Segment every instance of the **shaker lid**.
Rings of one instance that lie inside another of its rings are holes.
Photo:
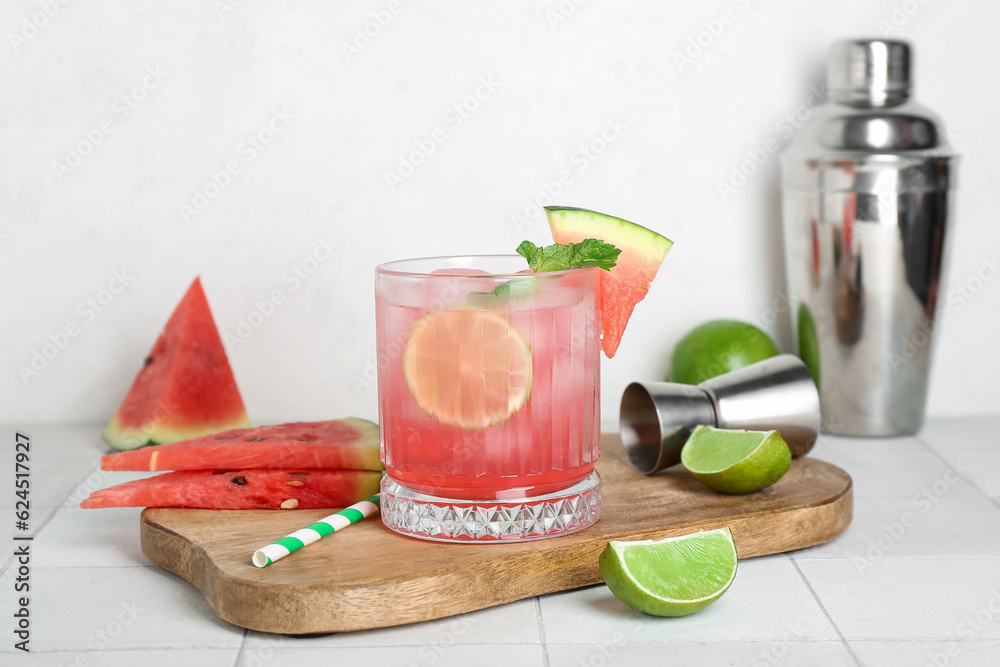
[[[823,157],[839,160],[846,157],[866,160],[876,156],[883,162],[891,156],[905,156],[907,160],[922,159],[936,160],[953,156],[944,126],[933,112],[911,99],[911,46],[903,41],[883,39],[849,39],[836,42],[832,47],[828,71],[828,97],[831,102],[816,109],[799,129],[783,158],[784,162],[804,159],[811,161]]]
[[[852,39],[835,42],[831,50],[827,80],[829,93],[835,102],[868,106],[889,106],[905,102],[909,96],[911,88],[910,47],[908,43],[898,40],[876,39]]]

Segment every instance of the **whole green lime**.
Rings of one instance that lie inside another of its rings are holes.
[[[669,381],[686,384],[698,384],[713,377],[747,366],[779,354],[777,347],[769,336],[754,325],[736,320],[713,320],[696,327],[681,339],[676,346],[671,357],[669,376]]]

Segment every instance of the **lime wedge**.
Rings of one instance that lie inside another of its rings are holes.
[[[716,491],[731,494],[742,494],[760,490],[778,481],[789,469],[791,461],[790,450],[778,431],[751,431],[719,429],[706,426],[697,426],[680,452],[682,464],[695,478]]]
[[[700,610],[717,600],[731,585],[737,573],[737,554],[730,528],[725,528],[655,541],[650,540],[626,542],[611,541],[599,557],[599,566],[609,589],[621,600],[634,609],[656,616],[685,616]]]

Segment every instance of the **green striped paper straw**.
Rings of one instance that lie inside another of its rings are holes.
[[[268,545],[254,552],[252,559],[253,564],[258,568],[262,568],[280,559],[301,548],[378,512],[380,507],[380,494],[376,495],[337,512]]]

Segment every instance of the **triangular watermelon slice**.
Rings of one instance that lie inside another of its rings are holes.
[[[584,209],[554,206],[545,208],[554,241],[561,244],[578,243],[588,239],[599,239],[612,244],[622,250],[615,267],[601,273],[601,299],[602,347],[607,358],[613,358],[635,305],[644,298],[653,279],[673,243],[661,235],[646,228],[619,218]]]
[[[116,450],[129,450],[148,445],[175,442],[230,429],[250,427],[250,423],[200,281],[196,278],[170,318],[149,354],[118,411],[103,434],[104,440]]]

